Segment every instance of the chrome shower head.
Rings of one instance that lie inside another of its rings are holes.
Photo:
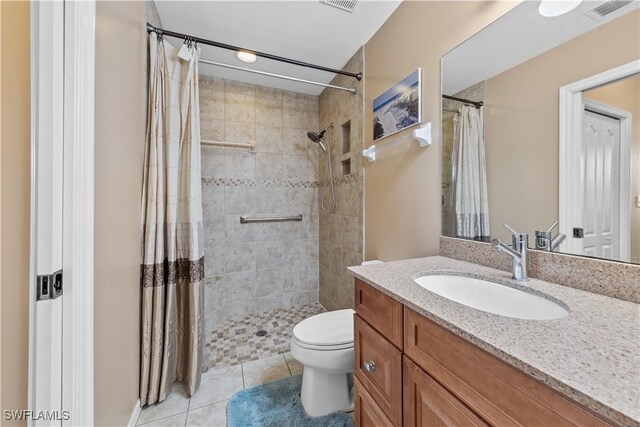
[[[328,129],[333,128],[334,124],[332,123],[324,129],[319,133],[314,132],[312,131],[308,131],[307,134],[308,138],[313,142],[319,144],[319,145],[325,154],[327,154],[327,150],[325,146],[322,142],[323,138],[324,140],[324,135]]]
[[[313,142],[315,143],[319,143],[323,135],[319,134],[316,133],[312,131],[308,131],[307,134],[308,138]]]

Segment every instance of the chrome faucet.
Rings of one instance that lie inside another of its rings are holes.
[[[504,252],[513,258],[513,278],[519,281],[529,281],[528,275],[529,261],[528,234],[516,232],[513,228],[506,224],[504,226],[512,235],[512,248],[496,239],[492,240],[492,247],[499,252]]]
[[[566,239],[566,234],[560,233],[554,237],[552,231],[558,224],[558,220],[545,231],[535,231],[536,239],[535,244],[537,250],[551,251],[549,252],[555,251],[560,244]]]

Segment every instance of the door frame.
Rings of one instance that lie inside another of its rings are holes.
[[[63,207],[63,259],[64,281],[63,288],[62,399],[62,409],[68,411],[71,418],[62,425],[94,425],[94,366],[93,337],[94,333],[93,286],[94,240],[94,160],[95,56],[95,0],[79,2],[65,1],[64,22],[57,22],[64,32],[64,107],[63,130],[64,138]],[[29,382],[28,401],[29,409],[33,409],[34,388],[33,377],[34,372],[35,336],[36,273],[34,268],[35,240],[35,202],[36,142],[33,135],[37,135],[36,123],[32,119],[31,162],[31,223],[29,329]],[[39,21],[31,19],[32,33],[39,31]],[[37,62],[32,63],[32,80],[38,76]],[[33,101],[30,114],[34,117],[35,107]],[[32,94],[32,100],[38,100],[37,94]]]
[[[575,153],[582,153],[582,118],[585,105],[584,92],[640,73],[640,59],[620,66],[559,88],[559,231],[567,236],[564,245],[563,252],[580,254],[580,240],[573,237],[573,227],[582,225],[582,213],[578,206],[581,202],[583,191],[583,171],[581,167],[582,161],[576,161]],[[623,189],[623,182],[628,180],[631,164],[631,157],[627,156],[626,161],[622,161],[619,170],[621,177],[625,177],[620,186],[621,195],[620,200],[620,226],[622,226],[623,214],[628,219],[630,212],[630,188],[628,184]],[[621,119],[621,142],[626,141],[630,149],[631,123],[630,115],[617,117],[622,110],[610,109],[614,116]],[[626,250],[627,258],[629,254],[629,236],[621,232],[620,239],[621,256]],[[623,159],[622,145],[620,159]]]

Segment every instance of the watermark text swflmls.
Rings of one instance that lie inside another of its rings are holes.
[[[3,410],[3,418],[6,420],[22,420],[45,421],[66,421],[70,419],[70,413],[66,410],[38,410],[40,411],[22,409],[18,410]]]

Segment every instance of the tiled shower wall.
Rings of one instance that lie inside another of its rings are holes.
[[[238,148],[202,147],[202,188],[204,220],[206,285],[205,296],[205,314],[208,333],[228,318],[246,315],[254,312],[302,305],[318,301],[318,228],[317,147],[306,138],[306,131],[318,128],[318,97],[200,75],[201,139],[234,142],[256,141],[256,152]],[[303,222],[239,224],[240,215],[292,215],[303,214]]]
[[[360,264],[363,259],[363,177],[362,173],[363,125],[363,82],[350,77],[337,76],[331,84],[357,88],[357,93],[353,94],[339,90],[325,89],[320,96],[320,127],[323,128],[333,122],[336,126],[328,135],[331,145],[333,173],[337,196],[337,206],[335,212],[328,214],[320,209],[319,292],[320,303],[328,310],[354,307],[354,294],[353,277],[346,272],[346,267]],[[363,72],[363,49],[360,49],[347,63],[342,69],[353,72]],[[324,156],[320,156],[319,181],[323,182],[326,171]],[[329,189],[326,189],[326,203],[330,201]],[[320,190],[320,197],[325,189],[323,186]]]

